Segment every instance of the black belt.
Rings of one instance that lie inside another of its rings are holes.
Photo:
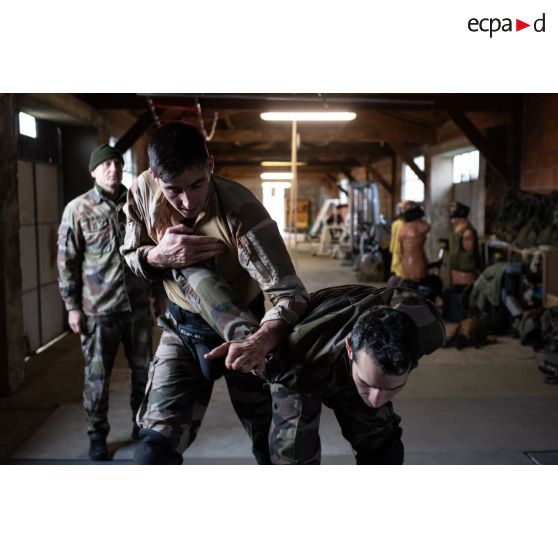
[[[220,335],[198,314],[188,311],[169,301],[168,310],[174,322],[174,328],[185,346],[189,349],[194,359],[198,361],[202,375],[208,380],[213,381],[222,376],[226,370],[224,357],[212,360],[206,360],[203,355],[225,342]],[[247,307],[257,319],[261,319],[265,312],[263,292],[258,295]]]
[[[202,374],[206,379],[211,381],[217,379],[223,375],[225,371],[225,357],[213,360],[205,360],[204,355],[224,342],[222,338],[213,330],[201,316],[183,309],[169,301],[168,306],[168,310],[174,322],[175,330],[184,344],[190,351],[193,357],[198,363]]]

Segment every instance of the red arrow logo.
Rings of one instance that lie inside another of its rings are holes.
[[[522,20],[516,19],[516,31],[519,31],[528,27],[530,27],[530,24],[523,22]]]

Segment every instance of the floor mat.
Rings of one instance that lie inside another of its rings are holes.
[[[558,465],[558,450],[545,450],[543,451],[530,451],[525,453],[535,464],[540,465]]]
[[[14,459],[6,461],[6,465],[132,465],[134,461],[121,459],[114,460],[93,462],[86,459]]]

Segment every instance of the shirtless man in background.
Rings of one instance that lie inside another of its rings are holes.
[[[431,227],[424,219],[424,211],[420,205],[415,204],[408,207],[403,213],[404,224],[401,228],[399,236],[401,247],[402,278],[414,281],[418,283],[428,276],[428,263],[424,248],[426,237]]]

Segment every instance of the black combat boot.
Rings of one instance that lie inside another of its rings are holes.
[[[89,457],[91,461],[105,461],[109,460],[108,451],[105,438],[94,438],[90,440]]]

